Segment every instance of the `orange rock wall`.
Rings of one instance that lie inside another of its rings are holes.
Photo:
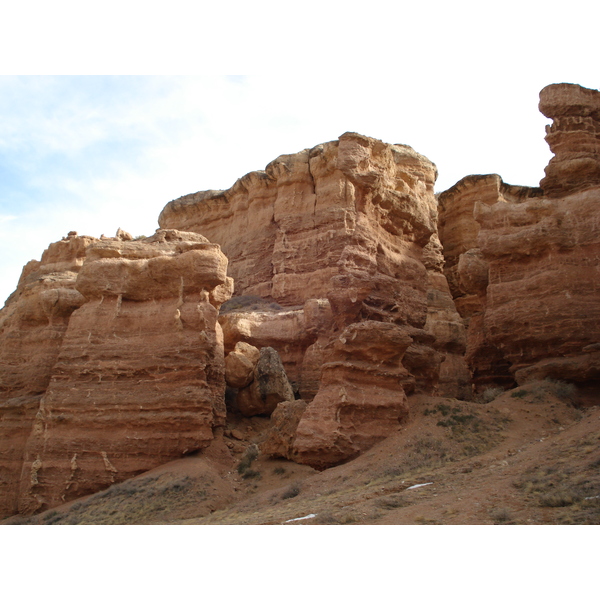
[[[225,424],[223,335],[217,321],[219,305],[230,297],[233,286],[226,274],[227,260],[216,245],[194,233],[162,231],[142,242],[116,240],[97,241],[89,246],[74,284],[83,303],[64,324],[64,331],[57,348],[45,359],[49,364],[49,379],[35,411],[15,397],[3,401],[3,427],[14,423],[12,438],[20,444],[11,457],[12,470],[6,480],[5,515],[13,511],[16,502],[21,513],[30,513],[93,492],[210,444],[215,428]],[[22,420],[13,417],[19,410],[24,416]],[[17,471],[21,481],[15,485]]]
[[[90,237],[71,235],[69,237],[50,245],[39,261],[31,261],[25,266],[17,288],[0,312],[0,516],[13,514],[17,511],[19,489],[25,444],[31,432],[35,416],[39,409],[41,398],[47,387],[67,329],[71,313],[86,301],[75,288],[76,277],[85,258],[86,248],[96,240]]]

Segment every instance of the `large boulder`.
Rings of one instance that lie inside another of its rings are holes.
[[[240,390],[237,396],[237,405],[243,416],[270,415],[280,402],[290,401],[294,399],[294,393],[278,353],[271,347],[261,348],[259,359],[254,370],[254,378],[250,386]]]

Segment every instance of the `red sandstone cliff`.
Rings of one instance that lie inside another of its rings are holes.
[[[444,247],[445,271],[458,309],[468,328],[467,358],[476,385],[499,383],[509,386],[534,379],[553,378],[587,384],[597,382],[600,375],[600,299],[599,295],[600,247],[600,93],[574,85],[558,84],[543,89],[540,95],[540,110],[555,120],[547,129],[547,139],[555,155],[548,166],[540,189],[506,185],[498,175],[468,176],[440,195],[440,238]]]
[[[139,242],[115,239],[103,241],[74,237],[49,247],[35,273],[27,268],[16,296],[3,311],[7,314],[2,331],[3,337],[25,352],[29,347],[18,343],[22,338],[29,343],[34,335],[45,338],[50,328],[53,343],[34,347],[40,359],[31,366],[39,374],[38,362],[46,368],[34,386],[13,376],[28,364],[23,354],[3,353],[3,388],[2,422],[11,453],[3,456],[3,512],[30,512],[90,493],[209,444],[214,430],[225,422],[223,341],[217,320],[219,305],[230,296],[232,285],[226,274],[227,260],[216,245],[196,234],[159,230],[156,235]],[[58,249],[77,253],[79,273],[58,271],[70,262],[48,262]],[[46,290],[35,295],[50,280],[70,283],[71,288],[52,288],[53,308],[33,313],[32,307],[43,306]],[[19,409],[23,418],[14,417]]]
[[[471,175],[434,198],[435,165],[407,146],[391,145],[354,133],[293,155],[280,156],[263,170],[243,176],[230,190],[199,192],[170,202],[161,213],[156,235],[138,242],[120,230],[116,238],[100,240],[72,233],[25,267],[17,289],[0,314],[0,515],[34,512],[95,491],[208,445],[226,422],[226,381],[230,409],[246,416],[271,414],[270,429],[261,452],[323,468],[352,458],[397,430],[408,413],[407,397],[416,392],[471,400],[472,390],[551,377],[591,387],[600,381],[600,212],[600,93],[577,86],[557,83],[541,91],[540,110],[554,121],[546,135],[554,156],[538,189],[507,185],[498,175]]]

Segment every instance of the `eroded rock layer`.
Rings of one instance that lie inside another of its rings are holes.
[[[404,328],[391,323],[374,322],[367,321],[348,326],[325,350],[325,363],[322,369],[321,383],[318,393],[303,413],[298,425],[292,449],[294,460],[319,468],[324,468],[350,459],[392,433],[409,413],[403,385],[414,385],[409,372],[401,364],[404,353],[413,341]]]
[[[478,386],[494,383],[508,385],[546,377],[581,382],[598,379],[600,372],[600,358],[596,344],[600,336],[600,184],[558,199],[543,195],[538,188],[516,188],[505,185],[497,175],[467,177],[440,196],[440,235],[444,248],[447,272],[457,307],[468,326],[466,357]]]
[[[27,513],[87,494],[207,445],[213,438],[213,430],[225,423],[223,339],[217,319],[219,305],[231,296],[232,284],[226,274],[227,260],[216,245],[191,232],[158,231],[154,237],[138,242],[114,239],[90,243],[75,284],[83,304],[71,314],[25,447],[18,503],[20,512]]]
[[[436,228],[436,208],[433,192],[436,170],[433,164],[407,146],[391,145],[357,134],[347,133],[339,139],[293,155],[284,155],[269,164],[265,171],[249,173],[228,190],[200,192],[169,202],[159,217],[160,226],[201,233],[220,245],[230,262],[229,274],[235,279],[235,295],[253,295],[273,299],[285,306],[302,305],[307,299],[334,296],[350,305],[353,313],[375,314],[423,325],[426,313],[421,252]],[[342,288],[347,289],[347,298],[342,298]]]
[[[554,122],[546,127],[546,140],[555,156],[551,160],[545,170],[546,177],[539,183],[548,197],[561,197],[597,185],[600,180],[600,92],[573,84],[561,83],[547,86],[540,93],[539,110]]]
[[[228,341],[244,340],[257,346],[272,345],[280,354],[288,374],[309,401],[315,394],[320,373],[323,345],[350,324],[364,320],[390,322],[423,330],[406,354],[407,368],[418,371],[418,385],[433,390],[437,384],[440,360],[431,348],[435,338],[424,330],[428,317],[429,280],[423,252],[437,228],[437,214],[433,187],[436,175],[435,165],[405,145],[391,145],[353,133],[345,133],[339,139],[293,155],[282,156],[268,165],[264,172],[251,173],[238,181],[230,190],[201,192],[168,203],[160,217],[161,226],[200,232],[220,244],[230,260],[230,274],[236,281],[236,295],[266,297],[294,310],[294,315],[239,310],[220,318]],[[443,262],[440,244],[428,253]],[[313,327],[308,320],[319,321]],[[431,358],[431,366],[423,366]]]
[[[39,261],[31,261],[24,267],[17,289],[11,296],[0,314],[0,516],[13,514],[17,511],[19,483],[23,464],[23,456],[25,444],[31,432],[34,418],[38,411],[42,394],[46,391],[68,324],[71,313],[85,302],[84,298],[75,288],[77,275],[85,258],[86,247],[97,240],[87,236],[78,236],[72,231],[68,237],[49,246]]]
[[[225,333],[226,351],[242,340],[258,347],[275,347],[298,394],[311,405],[300,421],[298,444],[303,444],[302,456],[322,454],[321,465],[329,461],[339,462],[390,432],[382,414],[393,414],[392,423],[397,424],[403,405],[405,391],[437,391],[441,364],[448,354],[443,384],[445,390],[467,398],[471,390],[464,380],[468,370],[460,353],[464,352],[464,326],[453,305],[441,268],[443,257],[440,242],[430,243],[437,230],[437,213],[433,187],[437,173],[434,164],[405,145],[391,145],[353,133],[345,133],[339,139],[293,155],[282,156],[268,165],[264,172],[251,173],[238,181],[230,190],[201,192],[168,203],[159,219],[161,226],[199,232],[220,244],[230,260],[230,275],[234,278],[238,305],[219,317]],[[395,366],[404,374],[403,384],[395,387],[382,376],[354,366],[349,370],[332,369],[329,348],[350,325],[366,321],[372,329],[381,323],[400,329],[408,341]],[[364,373],[369,393],[349,391],[341,435],[345,440],[351,428],[362,429],[362,435],[352,436],[345,450],[331,451],[334,422],[324,425],[324,413],[315,418],[314,405],[335,415],[339,408],[333,379],[345,378],[347,390],[359,390]],[[314,418],[329,431],[307,442],[301,433]],[[275,301],[281,308],[258,307],[253,311],[244,306],[256,297]],[[361,408],[346,410],[353,401],[358,407],[363,396],[371,399]],[[386,397],[392,386],[395,392],[392,401]]]

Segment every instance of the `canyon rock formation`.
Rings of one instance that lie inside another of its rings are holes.
[[[562,197],[584,189],[597,186],[600,179],[600,95],[597,90],[592,90],[576,85],[563,83],[546,86],[540,93],[540,111],[547,117],[552,119],[553,123],[546,127],[546,140],[554,156],[545,170],[546,175],[539,184],[546,196],[555,198]]]
[[[468,176],[439,196],[439,232],[444,249],[445,271],[456,306],[468,329],[466,357],[472,371],[473,383],[478,386],[494,383],[508,387],[535,379],[551,378],[595,385],[600,375],[600,297],[600,189],[599,92],[567,84],[550,85],[541,92],[540,110],[555,121],[547,129],[547,139],[555,155],[548,166],[540,189],[506,185],[498,175]]]
[[[433,188],[437,172],[435,166],[408,146],[387,144],[355,133],[345,133],[339,139],[293,155],[280,156],[262,171],[248,174],[228,190],[193,193],[168,204],[159,217],[160,226],[198,232],[219,243],[229,259],[237,297],[269,299],[282,309],[235,307],[221,316],[227,350],[240,340],[259,347],[272,346],[280,353],[285,369],[302,399],[311,402],[299,426],[297,459],[321,466],[347,459],[390,432],[380,411],[384,396],[393,396],[383,411],[395,426],[404,413],[405,393],[417,390],[433,392],[438,388],[441,363],[446,362],[442,384],[444,391],[470,398],[470,385],[464,360],[465,332],[440,269],[443,262],[442,246],[437,239],[437,208]],[[326,389],[345,376],[349,391],[366,372],[378,368],[375,356],[371,367],[360,370],[358,363],[341,371],[331,368],[330,345],[345,336],[346,328],[357,322],[369,322],[375,333],[379,322],[398,330],[388,339],[408,340],[408,345],[392,355],[398,364],[387,366],[394,385],[381,374],[366,383],[370,394],[342,394]],[[337,427],[308,441],[308,420],[326,418],[315,413],[314,405],[327,404],[328,418],[334,418],[341,406],[345,417],[342,438],[352,427],[363,428],[359,441],[324,441]]]
[[[351,459],[402,427],[409,411],[407,397],[417,392],[472,401],[488,386],[512,387],[535,379],[554,378],[594,387],[600,382],[600,92],[568,84],[553,84],[540,92],[540,110],[553,121],[546,138],[554,155],[538,188],[509,185],[497,175],[469,175],[435,198],[436,165],[406,145],[384,143],[353,132],[296,154],[280,156],[263,170],[247,174],[227,190],[198,192],[167,203],[159,218],[160,230],[140,241],[120,229],[114,238],[96,239],[71,233],[25,267],[17,288],[0,315],[0,515],[35,512],[101,489],[187,453],[207,447],[225,425],[229,409],[244,417],[271,420],[260,452],[322,469]]]
[[[79,272],[67,279],[74,288],[67,294],[53,291],[52,310],[38,314],[37,329],[45,335],[43,327],[59,327],[53,348],[39,347],[47,367],[46,378],[33,388],[17,388],[14,379],[3,380],[3,394],[12,396],[2,409],[9,411],[9,417],[1,422],[12,423],[18,394],[25,397],[20,403],[30,422],[27,438],[20,422],[11,436],[21,444],[14,447],[10,475],[4,480],[12,492],[3,495],[6,512],[17,504],[20,512],[27,513],[93,492],[207,445],[213,438],[215,428],[225,424],[223,339],[217,319],[220,304],[230,296],[232,286],[227,274],[227,260],[218,247],[198,234],[159,230],[155,236],[141,241],[72,239],[60,244],[85,249],[85,261],[78,250]],[[66,261],[46,265],[55,245],[43,257],[39,270],[22,278],[22,287],[7,308],[13,307],[3,335],[11,339],[28,339],[25,335],[13,334],[10,328],[31,328],[31,320],[23,321],[21,305],[39,306],[31,288],[43,286],[49,277],[37,273],[54,268],[53,279],[65,281],[58,268],[74,266]],[[26,360],[20,356],[11,358],[15,373]],[[61,298],[69,298],[64,307]]]

